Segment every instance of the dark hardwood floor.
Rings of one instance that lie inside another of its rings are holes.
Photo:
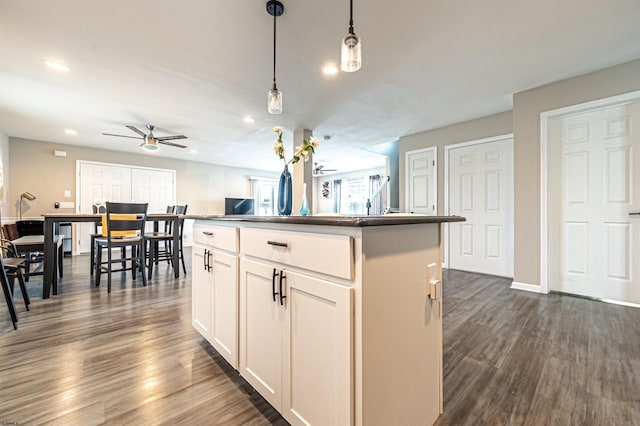
[[[0,422],[57,425],[142,425],[151,424],[200,425],[211,424],[240,425],[287,424],[191,327],[191,272],[175,281],[166,265],[156,269],[150,286],[142,287],[140,279],[133,285],[129,275],[116,274],[112,293],[107,295],[105,287],[94,289],[88,276],[88,256],[65,258],[65,276],[60,285],[61,295],[42,301],[40,278],[28,284],[32,300],[31,311],[26,313],[19,294],[16,301],[20,317],[19,329],[14,332],[3,300],[0,304]],[[444,271],[444,412],[437,425],[640,425],[640,310],[560,295],[539,295],[509,289],[510,280],[458,271]]]

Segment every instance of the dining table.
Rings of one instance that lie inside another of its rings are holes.
[[[49,213],[44,215],[44,255],[43,278],[43,299],[49,298],[51,294],[58,295],[58,289],[56,276],[57,270],[57,261],[56,248],[58,239],[55,233],[57,223],[66,222],[92,222],[97,223],[101,222],[103,218],[103,214],[63,213]],[[173,221],[172,229],[177,230],[179,227],[181,215],[166,213],[148,213],[145,220],[156,223],[160,221]],[[175,278],[179,278],[179,251],[174,248],[172,256],[173,269]],[[180,236],[178,232],[173,232],[173,247],[179,247]]]

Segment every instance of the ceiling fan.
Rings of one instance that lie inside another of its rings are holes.
[[[328,169],[323,165],[319,165],[318,163],[314,163],[313,174],[314,175],[322,175],[326,172],[335,171],[337,171],[337,169]]]
[[[158,143],[180,148],[186,148],[187,146],[167,141],[181,139],[186,139],[187,137],[183,135],[166,136],[156,137],[153,135],[154,125],[148,125],[145,127],[149,130],[149,134],[146,134],[140,130],[133,126],[129,125],[125,126],[140,136],[130,136],[106,133],[102,133],[103,135],[121,137],[139,139],[144,140],[140,146],[148,150],[158,150]]]

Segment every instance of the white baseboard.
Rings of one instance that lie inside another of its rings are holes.
[[[513,281],[511,285],[511,289],[527,291],[537,293],[543,293],[542,288],[541,286],[532,284],[524,283]]]

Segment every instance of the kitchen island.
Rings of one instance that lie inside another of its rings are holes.
[[[333,425],[431,425],[442,411],[441,223],[465,220],[460,217],[393,215],[350,217],[346,216],[276,217],[239,216],[186,216],[194,220],[192,324],[220,354],[269,402],[292,424]]]

